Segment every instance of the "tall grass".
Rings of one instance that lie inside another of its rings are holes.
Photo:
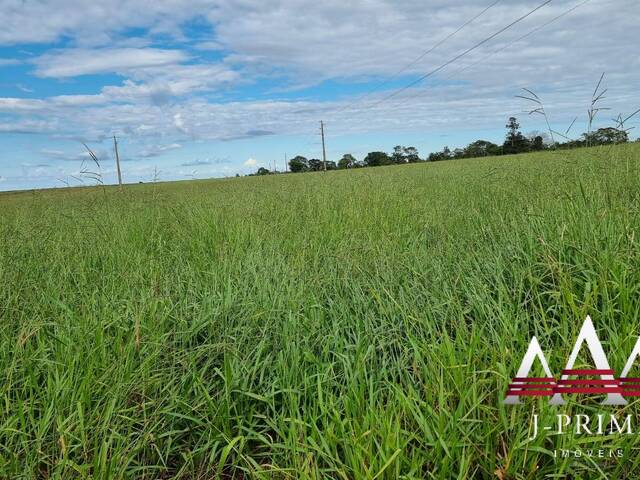
[[[638,145],[313,174],[128,186],[122,193],[108,187],[0,195],[0,478],[231,478],[296,479],[545,478],[638,478],[637,436],[592,437],[543,435],[529,441],[532,411],[546,418],[560,411],[537,399],[515,407],[502,406],[503,395],[532,335],[538,335],[555,373],[560,371],[586,314],[593,318],[613,367],[619,372],[640,331],[639,162]],[[553,459],[554,448],[614,446],[625,450],[624,460]],[[606,410],[595,396],[562,408],[562,413]],[[624,410],[639,413],[635,400]]]

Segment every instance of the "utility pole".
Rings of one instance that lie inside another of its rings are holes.
[[[322,143],[323,153],[323,168],[326,173],[327,168],[326,163],[326,150],[325,146],[324,125],[322,119],[320,122],[321,130]]]
[[[122,187],[122,179],[119,156],[117,139],[115,135],[114,136],[114,145],[116,161],[118,179],[118,183],[120,188]]]
[[[286,173],[288,170],[288,164],[287,155],[285,151],[284,160],[284,172]]]

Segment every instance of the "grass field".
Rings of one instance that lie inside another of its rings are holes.
[[[621,412],[621,408],[599,407],[602,397],[572,397],[567,407],[548,407],[546,398],[506,407],[501,402],[532,335],[537,335],[555,373],[562,369],[586,314],[591,314],[613,367],[619,373],[640,332],[640,217],[640,147],[636,145],[322,173],[127,186],[121,193],[114,187],[0,194],[0,478],[235,478],[296,479],[497,478],[637,478],[640,468],[638,435],[599,437],[542,435],[529,442],[531,413]],[[625,459],[553,459],[554,448],[624,448]],[[636,400],[623,410],[634,415],[640,413]]]

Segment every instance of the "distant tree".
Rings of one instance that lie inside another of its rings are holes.
[[[468,145],[465,149],[465,156],[470,158],[488,156],[494,156],[500,154],[500,147],[492,142],[484,140],[478,140]]]
[[[263,167],[260,167],[256,173],[256,175],[260,176],[267,175],[271,174],[273,172],[271,172],[267,169]]]
[[[542,138],[543,147],[546,148],[552,146],[554,142],[553,141],[549,133],[545,131],[533,130],[526,135],[529,140],[531,144],[533,150],[533,144],[538,136]]]
[[[364,165],[369,167],[378,166],[389,165],[393,163],[393,161],[386,152],[371,152],[367,154],[363,161]]]
[[[539,135],[534,137],[531,141],[531,150],[534,151],[540,151],[545,149],[545,145],[544,140],[542,136]]]
[[[309,166],[308,161],[305,157],[301,156],[297,156],[288,161],[290,171],[294,173],[304,172],[309,170]]]
[[[332,161],[327,161],[326,164],[326,170],[335,170],[338,168],[336,164],[336,162]]]
[[[411,163],[415,163],[420,162],[419,154],[417,149],[414,147],[409,146],[411,147],[405,147],[404,150],[404,155],[406,159],[407,162]]]
[[[349,154],[345,154],[339,161],[337,165],[339,169],[353,168],[357,165],[357,161],[353,155]]]
[[[504,127],[506,127],[508,131],[507,135],[507,139],[514,139],[520,133],[519,131],[520,125],[517,121],[517,117],[510,117],[506,126]]]
[[[324,169],[323,167],[323,163],[321,160],[317,159],[312,159],[308,160],[309,170],[314,171],[320,171]]]
[[[395,164],[402,164],[407,162],[404,151],[404,147],[398,145],[394,147],[394,150],[391,156],[392,162]]]
[[[448,146],[445,146],[443,150],[440,152],[434,152],[430,154],[429,155],[427,159],[429,161],[439,161],[451,159],[453,154],[452,153]]]
[[[584,139],[576,139],[574,140],[569,140],[563,143],[558,143],[557,142],[556,147],[560,149],[569,149],[582,147],[586,146],[586,143]]]
[[[530,150],[530,141],[519,131],[520,125],[515,117],[510,117],[505,127],[507,128],[507,134],[503,146],[503,152],[508,154],[511,153],[522,153]]]
[[[465,149],[461,148],[455,148],[453,152],[453,158],[458,159],[467,157],[467,153]]]
[[[600,128],[593,132],[583,134],[584,139],[586,144],[591,146],[624,143],[628,142],[628,133],[623,130],[611,127],[604,128]]]

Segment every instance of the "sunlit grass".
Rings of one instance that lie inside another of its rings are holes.
[[[559,411],[537,400],[512,408],[500,403],[531,336],[537,334],[555,371],[560,372],[586,314],[591,314],[615,369],[620,371],[639,333],[640,249],[638,245],[640,174],[638,145],[323,173],[130,186],[120,192],[114,187],[0,194],[0,478],[416,478],[540,478],[547,474],[580,478],[637,478],[636,436],[607,438],[543,436],[528,442],[531,412],[549,416]],[[625,460],[552,459],[552,450],[586,445],[625,448]],[[598,409],[596,397],[561,410]],[[636,401],[626,410],[637,413]]]

